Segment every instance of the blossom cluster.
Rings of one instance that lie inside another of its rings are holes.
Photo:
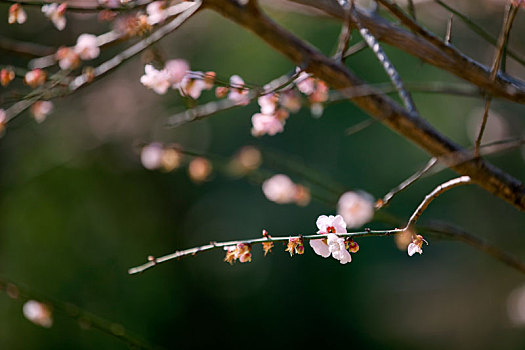
[[[53,323],[52,312],[49,306],[43,303],[33,300],[28,300],[23,306],[23,313],[26,318],[33,323],[42,327],[47,328],[51,327]]]
[[[242,263],[247,262],[251,262],[251,245],[246,243],[240,243],[234,246],[223,247],[226,251],[226,256],[224,260],[226,262],[233,264],[234,261],[238,260]]]
[[[100,53],[100,49],[95,35],[89,34],[81,34],[77,39],[76,45],[72,48],[68,47],[60,47],[55,55],[59,65],[62,70],[73,69],[77,68],[80,64],[81,60],[85,61],[94,59],[98,57]]]

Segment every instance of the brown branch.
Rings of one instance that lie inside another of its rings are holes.
[[[490,78],[490,69],[462,53],[455,48],[421,27],[408,16],[404,16],[412,22],[414,33],[399,27],[374,14],[356,8],[355,12],[361,22],[378,40],[398,48],[430,64],[447,71],[479,87],[495,97],[501,97],[519,103],[525,104],[525,83],[500,72],[493,83]],[[328,0],[287,0],[320,10],[339,20],[344,20],[344,13],[336,1]]]
[[[424,120],[416,115],[406,111],[391,99],[368,87],[371,95],[353,98],[352,101],[360,108],[384,124],[418,145],[434,156],[438,157],[452,153],[456,153],[455,162],[450,167],[460,174],[470,176],[474,182],[491,193],[507,201],[520,210],[525,211],[525,186],[518,180],[490,164],[480,159],[471,159],[471,154],[442,135]],[[287,57],[297,65],[306,67],[306,71],[327,82],[332,88],[341,90],[344,94],[345,89],[363,85],[362,81],[340,63],[323,55],[318,51],[284,29],[275,23],[257,9],[253,8],[248,9],[230,0],[207,0],[204,5],[245,27],[260,37],[276,50]]]

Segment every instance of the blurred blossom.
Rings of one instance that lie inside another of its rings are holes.
[[[99,5],[104,6],[109,8],[113,8],[120,7],[121,3],[121,1],[119,0],[98,0]]]
[[[310,190],[306,187],[302,185],[296,185],[295,192],[294,200],[297,205],[302,206],[306,206],[310,203],[311,197]]]
[[[141,163],[146,169],[153,170],[160,168],[162,165],[162,159],[164,151],[162,145],[159,143],[152,143],[143,147],[141,151]]]
[[[235,103],[237,105],[246,105],[250,103],[249,94],[249,90],[245,86],[244,80],[238,75],[233,75],[230,79],[230,91],[228,95],[228,99]]]
[[[73,69],[79,66],[80,62],[80,58],[78,54],[72,48],[66,47],[62,47],[58,49],[58,50],[55,56],[58,61],[59,67],[63,70]]]
[[[52,102],[48,101],[36,101],[31,107],[30,111],[34,118],[38,123],[42,123],[46,118],[52,111],[54,106]]]
[[[187,61],[182,59],[174,59],[166,62],[165,66],[165,70],[169,73],[169,81],[172,86],[176,84],[180,83],[186,74],[190,69],[190,67]]]
[[[357,228],[372,220],[374,213],[374,198],[369,194],[363,191],[356,192],[350,191],[345,193],[339,198],[338,205],[338,214],[342,216],[349,228]]]
[[[23,24],[27,19],[27,15],[20,3],[15,3],[9,7],[8,22],[10,24],[18,23],[19,24]]]
[[[153,25],[157,24],[162,22],[167,18],[166,5],[165,1],[155,1],[147,5],[146,11],[148,15],[148,24]]]
[[[128,37],[141,36],[151,31],[152,27],[148,22],[148,17],[143,14],[138,13],[131,15],[124,15],[117,18],[114,25],[115,31],[119,32]]]
[[[310,107],[310,111],[313,117],[318,118],[320,118],[322,115],[324,111],[324,106],[320,103],[312,103]]]
[[[30,321],[37,325],[47,328],[51,327],[53,323],[52,314],[51,309],[46,305],[42,303],[38,302],[34,300],[28,300],[23,306],[23,313],[26,318]]]
[[[295,200],[296,186],[289,177],[283,174],[277,174],[268,179],[264,181],[262,185],[262,189],[264,194],[269,200],[279,204],[284,204],[293,202]]]
[[[46,72],[41,69],[37,68],[30,71],[25,74],[24,81],[26,84],[32,88],[35,88],[39,86],[44,84],[46,80],[46,76],[47,76]]]
[[[13,69],[9,67],[8,67],[0,70],[0,84],[5,87],[6,86],[15,78],[15,73]]]
[[[229,91],[228,87],[220,86],[215,89],[215,94],[217,98],[223,98],[227,96]]]
[[[293,113],[295,113],[299,111],[301,107],[301,99],[298,93],[294,90],[289,90],[280,94],[280,105],[288,110]]]
[[[170,86],[170,77],[169,73],[165,70],[156,70],[153,66],[149,64],[145,66],[145,74],[140,78],[140,82],[146,87],[154,90],[158,94],[165,94]]]
[[[312,94],[314,91],[315,85],[314,78],[313,78],[307,73],[303,71],[302,71],[297,78],[296,77],[295,83],[297,87],[303,94],[308,95]],[[297,72],[300,70],[297,66],[296,71]]]
[[[90,34],[82,34],[77,38],[77,42],[74,48],[75,53],[79,55],[82,60],[90,60],[95,58],[99,56],[100,52],[97,42],[97,36]]]
[[[406,230],[395,235],[394,238],[395,243],[397,248],[402,251],[406,251],[408,249],[408,245],[412,242],[412,232]]]
[[[181,91],[181,95],[185,96],[189,96],[194,99],[198,99],[200,96],[203,90],[207,90],[209,86],[204,80],[200,79],[195,79],[187,75],[183,79],[179,85],[179,90]]]
[[[243,175],[252,171],[258,168],[262,162],[262,158],[261,153],[258,149],[252,146],[243,146],[239,151],[230,163],[230,169],[234,174],[239,175]]]
[[[163,150],[161,158],[161,164],[163,169],[168,172],[173,170],[179,167],[181,163],[181,153],[175,149],[171,148],[168,148]]]
[[[510,320],[515,326],[524,327],[525,325],[525,285],[521,285],[523,286],[517,288],[512,291],[508,297],[507,302],[507,308],[508,316]]]
[[[42,6],[42,11],[53,23],[57,29],[61,31],[65,28],[66,24],[65,12],[68,4],[64,3],[59,4],[57,3],[52,3],[50,4],[46,4]]]
[[[482,145],[507,138],[510,136],[510,127],[506,119],[500,114],[490,109],[487,121],[482,140]],[[480,108],[475,108],[470,114],[466,121],[466,128],[468,136],[473,145],[478,137],[483,117],[484,109]],[[486,152],[493,152],[498,150],[501,146],[495,145],[496,146],[484,147],[481,149],[481,153]]]
[[[212,165],[209,160],[202,157],[195,157],[190,163],[188,167],[188,172],[191,179],[196,182],[201,182],[206,180],[212,171]]]
[[[0,137],[2,136],[5,130],[5,126],[7,121],[7,117],[6,113],[4,109],[0,109]]]
[[[277,113],[270,115],[259,113],[257,113],[252,116],[252,127],[251,132],[253,136],[261,136],[267,134],[273,136],[279,133],[283,132],[285,122],[279,117]]]
[[[273,94],[267,94],[259,97],[258,99],[258,103],[261,109],[261,113],[263,114],[270,115],[275,113],[277,107],[278,97],[276,94],[272,93]]]

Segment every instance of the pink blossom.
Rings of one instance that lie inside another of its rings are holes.
[[[145,74],[140,78],[140,82],[145,86],[149,88],[154,90],[158,94],[165,94],[170,86],[170,77],[169,73],[165,70],[156,70],[153,66],[149,64],[145,66]]]
[[[154,170],[160,168],[162,165],[162,160],[164,151],[162,145],[159,143],[152,143],[143,147],[141,151],[141,162],[144,167],[149,170]]]
[[[359,192],[350,191],[345,193],[339,198],[338,205],[338,212],[343,218],[349,228],[355,228],[360,227],[371,220],[374,215],[374,199],[370,194],[361,191]]]
[[[32,105],[30,110],[34,118],[38,123],[42,123],[46,118],[52,111],[54,107],[52,102],[48,101],[37,101]]]
[[[13,69],[10,67],[5,67],[7,68],[2,68],[0,71],[0,85],[4,86],[4,87],[8,85],[15,77],[15,73]]]
[[[78,54],[72,49],[68,47],[60,47],[55,56],[58,61],[59,66],[62,70],[73,69],[77,67],[80,63],[80,58]]]
[[[230,76],[230,83],[231,87],[228,95],[228,99],[232,101],[237,105],[245,105],[249,104],[250,100],[249,95],[249,90],[245,87],[245,83],[241,77],[237,75]]]
[[[68,4],[64,3],[59,4],[57,3],[52,3],[50,4],[46,4],[42,6],[42,11],[53,23],[57,29],[61,31],[65,28],[66,24],[65,12]]]
[[[278,133],[281,133],[284,129],[284,122],[276,114],[268,115],[260,113],[257,113],[252,116],[252,128],[251,132],[253,136],[261,136],[265,134],[272,136]]]
[[[295,113],[299,111],[301,107],[301,100],[299,94],[294,90],[289,90],[280,94],[280,102],[281,106],[293,113]]]
[[[315,88],[315,80],[307,73],[303,71],[299,74],[300,75],[296,78],[295,83],[297,87],[302,93],[306,95],[310,95],[314,92]],[[297,71],[299,71],[299,68],[297,68]]]
[[[4,109],[0,109],[0,126],[5,124],[7,119],[7,115],[5,110]]]
[[[333,216],[320,215],[317,220],[316,224],[318,228],[318,234],[331,234],[346,233],[346,224],[343,219],[341,215]],[[309,242],[315,253],[324,257],[328,257],[332,252],[330,249],[327,239],[314,239]],[[343,257],[342,253],[337,253],[336,255],[341,258]],[[332,249],[335,251],[335,248]]]
[[[183,79],[190,67],[187,61],[182,59],[174,59],[166,62],[164,69],[168,72],[169,76],[169,80],[172,85],[176,89],[176,84],[180,83]]]
[[[26,73],[24,78],[24,82],[29,86],[32,88],[35,88],[45,83],[47,75],[46,72],[41,69],[37,68]]]
[[[413,238],[412,242],[408,245],[407,251],[409,256],[413,256],[415,253],[419,253],[420,255],[423,253],[422,248],[423,242],[425,241],[421,235],[415,235]]]
[[[157,24],[162,22],[167,18],[166,5],[165,1],[154,1],[147,6],[146,11],[148,15],[148,21],[147,19],[148,24],[153,25]]]
[[[189,96],[194,99],[198,99],[200,96],[203,90],[208,90],[209,86],[204,80],[200,79],[195,79],[187,75],[186,75],[178,85],[179,90],[181,91],[181,95],[185,96]]]
[[[334,234],[329,234],[327,239],[327,243],[329,251],[333,258],[340,261],[341,264],[345,264],[351,262],[351,256],[346,248],[345,239]]]
[[[23,306],[23,313],[26,318],[33,323],[42,327],[48,328],[52,326],[53,322],[51,309],[46,305],[37,301],[33,300],[28,300]]]
[[[27,15],[20,3],[16,3],[12,5],[9,7],[8,23],[11,24],[15,23],[22,24],[27,20]]]
[[[76,44],[74,48],[74,52],[79,55],[82,60],[90,60],[95,58],[99,56],[100,52],[97,42],[97,36],[90,34],[81,34],[78,38]]]
[[[273,94],[268,94],[260,96],[258,99],[258,103],[261,109],[261,113],[263,114],[270,115],[275,113],[277,107],[278,97],[277,95],[272,93]]]
[[[293,202],[295,197],[296,190],[296,186],[289,177],[283,174],[277,174],[268,179],[263,182],[262,189],[265,195],[269,200],[279,204],[284,204]]]

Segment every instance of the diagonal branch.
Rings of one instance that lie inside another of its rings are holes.
[[[455,161],[451,164],[447,163],[451,168],[460,174],[470,176],[474,182],[486,190],[510,203],[520,210],[525,211],[525,187],[520,181],[481,159],[471,159],[471,154],[438,132],[422,118],[406,111],[391,99],[368,86],[371,95],[351,98],[353,102],[364,111],[380,121],[387,126],[426,150],[431,155],[438,157],[455,152]],[[260,37],[276,50],[287,57],[299,66],[305,66],[308,72],[325,81],[333,88],[338,89],[344,93],[345,89],[363,85],[362,81],[340,63],[327,57],[275,23],[255,7],[246,8],[230,0],[207,0],[204,5],[245,27]]]

